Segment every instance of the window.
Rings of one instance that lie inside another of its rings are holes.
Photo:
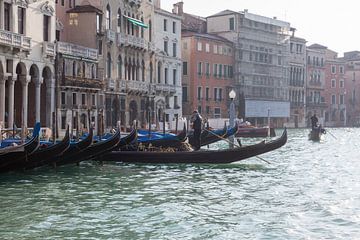
[[[50,17],[45,15],[44,14],[43,23],[43,39],[44,41],[48,41],[50,40],[49,37],[49,31],[50,21]]]
[[[216,78],[217,74],[217,64],[214,64],[213,69],[213,74]]]
[[[163,23],[163,27],[164,31],[167,31],[167,19],[164,19]]]
[[[209,76],[210,74],[210,64],[208,63],[206,63],[206,76]]]
[[[197,49],[198,51],[202,51],[202,43],[199,41],[197,44]]]
[[[176,96],[174,96],[174,109],[175,109],[179,108],[178,103],[178,97]]]
[[[98,14],[96,14],[96,29],[97,33],[101,33],[102,18],[102,15]]]
[[[217,45],[213,45],[213,50],[214,54],[217,54],[218,52],[218,46]]]
[[[177,44],[175,43],[173,43],[173,57],[177,57]]]
[[[149,32],[148,30],[149,34],[149,40],[151,43],[152,39],[152,23],[150,19],[149,22]]]
[[[96,104],[96,98],[95,94],[92,94],[92,105],[95,106]]]
[[[176,33],[176,22],[173,22],[173,33]]]
[[[75,105],[77,104],[77,94],[75,93],[72,94],[73,97],[72,101],[74,106]]]
[[[60,41],[60,30],[56,30],[55,35],[56,41]]]
[[[235,30],[234,22],[234,18],[233,17],[229,19],[229,29],[232,30],[230,31]]]
[[[82,105],[86,105],[86,95],[83,93],[81,96],[81,103]]]
[[[61,104],[64,105],[66,104],[66,93],[65,92],[61,92]]]
[[[105,13],[106,21],[106,29],[110,29],[111,27],[111,21],[110,16],[111,18],[111,12],[110,7],[111,6],[107,5],[106,10],[106,15]]]
[[[72,8],[72,0],[69,0],[69,8]]]
[[[120,55],[118,56],[117,69],[117,73],[118,73],[117,75],[120,80],[122,77],[122,59]]]
[[[336,73],[336,66],[331,66],[331,73],[334,74]]]
[[[219,108],[214,108],[214,117],[216,118],[220,118],[221,116],[221,109]]]
[[[344,80],[340,80],[340,88],[344,88]]]
[[[4,30],[9,31],[11,31],[11,4],[4,2]]]
[[[165,40],[164,43],[164,51],[167,55],[168,53],[168,41]]]
[[[334,104],[336,104],[336,95],[332,95],[331,99],[331,103]]]
[[[202,75],[202,62],[198,62],[198,64],[197,71],[198,75]]]
[[[173,85],[176,85],[177,81],[177,69],[173,69]]]
[[[121,19],[122,17],[121,10],[119,7],[117,15],[117,32],[120,33],[121,31]]]
[[[64,6],[65,5],[65,1],[63,0],[61,0],[61,5]]]
[[[220,87],[219,92],[219,101],[222,101],[223,97],[222,99],[222,89]]]
[[[102,55],[102,41],[100,38],[98,41],[98,54],[101,55]]]
[[[331,88],[336,88],[336,79],[332,79],[331,82]]]
[[[282,65],[282,61],[280,56],[278,56],[278,65]]]
[[[202,113],[202,107],[200,106],[198,106],[198,111],[201,115]]]
[[[213,94],[214,101],[217,101],[218,97],[218,89],[216,88],[214,88],[214,96]]]
[[[183,62],[183,75],[188,75],[187,66],[187,62]]]
[[[201,100],[202,94],[201,95],[202,91],[202,88],[200,87],[198,87],[197,96],[198,100]]]
[[[210,106],[206,106],[206,114],[209,115],[210,113]]]
[[[183,102],[187,102],[188,100],[187,87],[185,86],[183,87],[182,88],[182,100]]]
[[[24,34],[25,29],[24,25],[25,27],[25,15],[26,17],[25,10],[27,9],[20,7],[18,7],[18,33],[20,34]]]
[[[344,104],[344,95],[342,93],[340,96],[340,104]]]
[[[210,53],[210,47],[209,43],[206,43],[205,45],[207,54],[209,51]]]
[[[168,68],[166,68],[164,69],[165,79],[165,84],[168,84]]]
[[[339,71],[341,74],[344,74],[344,67],[342,66],[340,66]]]
[[[210,88],[206,87],[206,95],[205,96],[207,102],[209,99],[209,89]]]
[[[107,78],[111,78],[111,68],[112,62],[110,53],[107,54],[106,67],[106,76]]]
[[[218,75],[221,79],[222,75],[222,64],[219,64],[219,70]]]

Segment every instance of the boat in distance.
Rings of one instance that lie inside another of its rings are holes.
[[[105,162],[112,162],[137,163],[156,164],[223,164],[235,162],[269,152],[279,148],[286,144],[287,140],[287,130],[285,129],[279,138],[267,142],[263,141],[257,144],[224,150],[213,150],[177,152],[162,152],[140,151],[114,151],[106,154],[97,160]]]

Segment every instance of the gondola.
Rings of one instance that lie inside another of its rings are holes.
[[[316,141],[320,141],[323,137],[324,134],[326,134],[326,130],[324,129],[320,126],[315,128],[314,128],[310,131],[308,136],[309,138],[309,140]]]
[[[160,133],[158,137],[150,138],[146,138],[142,139],[138,138],[138,144],[140,144],[144,146],[148,146],[150,145],[154,147],[158,147],[169,148],[169,147],[176,148],[180,146],[187,138],[186,127],[184,123],[184,127],[183,129],[178,135],[168,134],[167,134],[163,137],[162,138]]]
[[[100,161],[135,163],[158,164],[223,164],[235,162],[259,155],[279,148],[287,143],[287,130],[285,129],[281,137],[275,140],[267,142],[263,141],[257,144],[232,149],[222,150],[206,150],[186,152],[158,152],[124,151],[112,152],[102,156]]]
[[[28,141],[21,145],[2,148],[0,150],[0,172],[3,172],[8,171],[8,167],[11,165],[16,164],[20,164],[27,160],[31,155],[33,153],[38,149],[40,140],[39,138],[40,130],[40,123],[36,123],[34,128],[32,137]]]
[[[74,155],[64,158],[57,162],[56,163],[57,166],[75,163],[78,163],[82,161],[91,159],[96,158],[96,157],[111,151],[119,144],[120,140],[120,129],[119,127],[115,134],[111,137],[105,140],[99,141],[91,145],[82,151],[74,154]]]
[[[24,169],[31,169],[42,166],[47,165],[53,161],[53,159],[63,154],[70,146],[70,140],[69,127],[67,127],[66,133],[63,139],[59,142],[50,146],[44,148],[40,148],[36,151],[29,157],[27,162],[23,168]]]
[[[135,128],[126,136],[121,138],[119,143],[114,149],[114,151],[121,150],[119,151],[135,150],[136,147],[137,149],[137,131]]]

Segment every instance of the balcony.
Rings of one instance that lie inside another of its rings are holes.
[[[93,60],[98,60],[98,53],[97,49],[94,49],[85,47],[78,45],[73,44],[64,42],[58,42],[57,45],[57,52],[68,55],[78,57],[85,58]]]
[[[117,33],[117,44],[119,47],[125,45],[127,41],[127,36],[125,34],[121,33]]]
[[[141,49],[146,50],[147,50],[148,47],[145,40],[141,38],[135,36],[127,35],[127,42],[126,40],[127,45],[131,46],[132,47]]]
[[[107,29],[106,32],[106,36],[107,42],[115,42],[116,37],[116,33],[113,31],[109,29]]]
[[[31,38],[29,37],[23,36],[23,35],[11,32],[10,31],[0,30],[0,45],[5,45],[11,47],[18,48],[22,50],[29,51],[31,50]]]
[[[54,57],[56,53],[56,47],[54,43],[47,42],[43,42],[43,55],[45,56]]]
[[[148,47],[149,51],[154,52],[156,51],[156,48],[155,43],[151,42],[148,42]]]
[[[114,90],[115,88],[115,80],[113,79],[107,79],[108,84],[108,88]]]
[[[127,80],[120,80],[120,88],[121,90],[126,92],[127,93],[134,93],[145,94],[149,93],[150,89],[150,85],[148,83],[139,81]]]
[[[84,88],[103,89],[103,83],[101,80],[97,79],[89,79],[81,77],[79,77],[65,76],[62,80],[61,85],[64,86],[68,86]]]

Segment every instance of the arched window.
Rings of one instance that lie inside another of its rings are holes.
[[[131,24],[131,35],[133,35],[134,37],[135,31],[135,25],[133,24]],[[132,14],[132,18],[135,18],[134,14]]]
[[[118,77],[120,79],[122,79],[122,59],[120,54],[118,57],[117,65],[117,69]]]
[[[158,77],[158,83],[161,83],[161,64],[159,61],[158,65],[158,69],[157,73]]]
[[[82,73],[82,75],[85,79],[86,75],[86,65],[84,61],[83,63],[82,70],[83,68]]]
[[[73,74],[72,72],[73,77],[76,77],[76,65],[77,67],[76,62],[75,60],[73,63],[73,72],[72,70]]]
[[[130,28],[130,24],[129,20],[126,21],[127,27],[127,33],[129,36],[131,31]],[[130,13],[128,12],[127,16],[130,16]]]
[[[109,52],[107,55],[107,60],[106,64],[107,66],[106,70],[107,70],[106,72],[107,78],[111,78],[111,56]]]
[[[93,64],[91,68],[91,78],[94,79],[95,79],[96,74],[95,73],[95,65]]]
[[[141,70],[142,74],[142,80],[144,83],[145,79],[145,63],[143,59],[142,62],[142,72]]]
[[[153,65],[151,61],[150,63],[150,83],[154,82],[153,81]]]
[[[149,29],[148,27],[149,31],[149,40],[151,43],[152,39],[152,23],[150,19],[149,22]]]
[[[106,29],[110,29],[111,27],[111,12],[109,4],[108,4],[106,8],[106,17],[105,15],[106,19]]]
[[[119,7],[117,15],[117,32],[120,33],[121,31],[121,19],[122,17],[121,10]]]

